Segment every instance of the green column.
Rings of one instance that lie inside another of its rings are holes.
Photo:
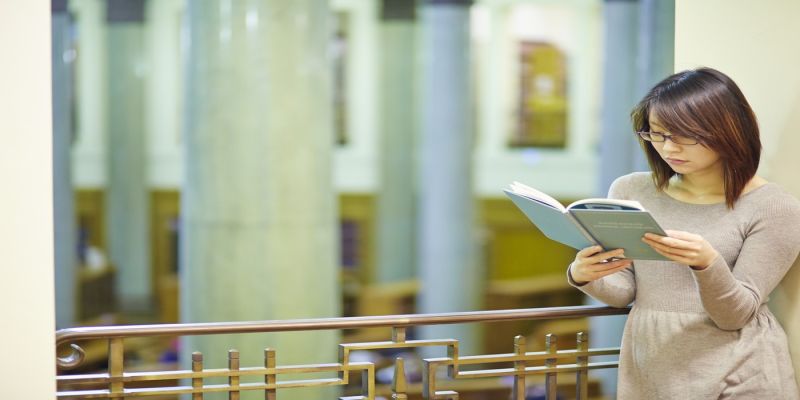
[[[210,0],[187,3],[188,41],[184,133],[185,178],[182,189],[181,244],[181,322],[261,320],[331,317],[340,315],[340,302],[336,198],[332,185],[332,136],[331,69],[328,54],[330,36],[328,2],[324,0],[238,1]],[[203,351],[207,366],[224,367],[227,350],[234,347],[241,352],[241,366],[263,366],[263,348],[276,348],[278,365],[337,361],[339,332],[314,331],[305,333],[191,337],[183,342],[184,360],[193,351]],[[336,389],[292,390],[281,392],[280,399],[311,399],[334,398]],[[250,398],[263,398],[263,393],[252,393]]]
[[[416,199],[414,151],[417,124],[414,99],[415,71],[415,10],[416,2],[405,0],[381,0],[379,36],[379,66],[380,130],[379,134],[380,186],[377,192],[377,221],[376,281],[384,283],[412,279],[415,275],[415,233]]]
[[[70,30],[71,18],[67,10],[67,0],[52,1],[52,85],[53,107],[53,202],[55,266],[56,320],[57,329],[74,326],[76,319],[76,299],[77,269],[78,263],[76,247],[76,227],[74,199],[74,193],[72,185],[70,152],[73,134],[71,109],[72,93],[72,76],[74,55]]]
[[[150,312],[152,291],[149,234],[149,204],[146,162],[146,152],[144,110],[144,93],[146,66],[144,46],[144,0],[108,0],[106,12],[108,26],[106,39],[107,55],[106,85],[107,89],[107,151],[108,175],[106,196],[107,228],[110,261],[117,270],[117,292],[122,310],[132,313]]]
[[[419,149],[419,224],[418,231],[420,291],[418,311],[422,313],[468,311],[481,309],[483,277],[477,253],[475,226],[474,197],[472,185],[473,123],[471,115],[470,30],[470,0],[427,0],[422,8],[421,67],[421,135]],[[449,325],[431,326],[421,329],[423,337],[442,338],[452,337],[463,341],[461,348],[467,355],[480,348],[478,326],[472,324],[467,326]]]

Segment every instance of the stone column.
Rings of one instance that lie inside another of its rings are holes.
[[[419,190],[418,265],[421,284],[418,306],[419,313],[469,311],[481,309],[482,297],[481,289],[484,278],[477,255],[474,227],[474,202],[472,186],[473,122],[471,117],[470,30],[470,0],[426,0],[422,6],[421,69],[421,141],[419,147]],[[463,341],[462,350],[467,353],[479,348],[478,327],[469,325],[465,327],[444,325],[422,328],[422,337],[455,338]]]
[[[646,170],[646,165],[636,165],[637,153],[641,152],[637,141],[633,135],[630,120],[630,110],[638,100],[637,58],[638,46],[637,37],[640,5],[637,0],[605,0],[604,5],[604,40],[601,130],[599,139],[600,157],[600,167],[597,194],[603,197],[607,195],[608,189],[613,180],[620,176],[636,170]],[[590,318],[591,345],[599,347],[608,346],[619,346],[626,317],[622,316]],[[611,395],[616,393],[617,370],[602,370],[594,374],[601,380],[604,394]],[[588,304],[600,304],[599,302],[587,297]]]
[[[674,72],[675,34],[675,0],[640,0],[638,32],[637,79],[636,93],[638,97],[637,101],[657,83]],[[648,166],[644,152],[637,151],[634,158],[634,166],[639,170],[646,170]]]
[[[67,0],[56,0],[51,2],[52,18],[52,55],[53,137],[53,201],[56,298],[56,328],[64,328],[74,326],[76,319],[76,290],[78,269],[74,191],[72,186],[70,153],[73,134],[72,108],[73,66],[74,52],[70,27],[72,20],[67,9]]]
[[[600,135],[600,179],[597,194],[605,196],[611,183],[619,176],[648,166],[634,164],[636,154],[641,152],[637,141],[633,136],[630,120],[630,111],[639,99],[639,82],[637,69],[639,5],[638,0],[605,0],[604,5],[604,41],[601,131]]]
[[[336,197],[332,184],[333,121],[332,116],[329,12],[327,0],[286,0],[239,2],[212,0],[187,3],[188,51],[185,105],[185,177],[182,195],[180,263],[181,322],[261,320],[333,317],[340,315],[341,297],[339,279]],[[241,350],[241,366],[263,365],[263,348],[276,348],[278,365],[337,361],[338,332],[314,331],[305,333],[189,337],[182,345],[184,361],[192,351],[203,351],[208,366],[224,367],[227,349]],[[280,394],[281,399],[335,398],[334,388],[307,390],[291,390]]]
[[[600,142],[600,179],[597,195],[605,196],[610,185],[616,177],[635,171],[648,171],[649,167],[637,140],[633,135],[630,114],[633,107],[655,83],[672,73],[674,60],[674,0],[606,0],[604,13],[605,27],[605,47],[603,81],[602,126]],[[591,321],[592,346],[619,346],[626,316],[597,318]],[[603,380],[603,387],[607,394],[614,394],[616,390],[616,370],[598,371],[597,375]],[[590,300],[594,304],[600,303]]]
[[[122,310],[131,313],[150,312],[152,291],[149,234],[149,202],[146,172],[146,151],[143,106],[145,65],[144,54],[144,0],[107,0],[107,126],[108,140],[107,144],[108,176],[106,197],[107,219],[107,230],[110,262],[117,270],[117,292]]]
[[[415,75],[415,2],[406,0],[381,0],[380,44],[379,48],[380,70],[379,97],[381,102],[380,115],[380,187],[377,193],[377,248],[375,281],[380,282],[391,282],[414,278],[416,261],[415,252],[415,202],[416,198],[414,158],[414,145],[417,129],[414,95]]]

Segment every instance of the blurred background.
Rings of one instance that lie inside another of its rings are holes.
[[[800,109],[800,84],[790,68],[800,61],[793,25],[773,22],[800,12],[796,3],[778,0],[755,5],[746,2],[649,0],[53,0],[52,4],[53,148],[56,327],[121,324],[236,321],[443,312],[579,305],[588,301],[567,283],[563,274],[575,251],[545,238],[501,193],[511,181],[522,181],[567,203],[584,197],[602,197],[615,176],[647,168],[630,128],[629,111],[650,86],[674,71],[704,65],[719,68],[739,82],[761,118],[765,149],[764,174],[798,195],[800,184],[789,172],[798,166],[788,149],[799,144],[787,134]],[[136,346],[127,361],[140,367],[183,362],[192,350],[203,349],[208,365],[223,365],[227,348],[239,347],[244,365],[257,365],[264,343],[283,350],[281,365],[335,361],[338,343],[387,339],[387,329],[307,334],[192,338],[179,342],[147,340]],[[440,326],[409,332],[413,338],[458,338],[464,355],[511,352],[515,334],[527,335],[530,350],[542,349],[546,332],[570,337],[588,330],[594,346],[618,346],[624,317],[598,321],[580,319],[541,323],[499,323],[482,326]],[[594,392],[614,396],[614,371],[595,374]],[[797,299],[780,288],[777,307],[791,310]],[[105,348],[89,353],[88,368],[102,368]]]

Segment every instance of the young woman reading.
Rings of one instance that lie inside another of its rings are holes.
[[[621,176],[610,186],[610,198],[637,200],[654,215],[669,236],[647,234],[641,240],[672,261],[635,261],[625,259],[623,249],[604,251],[596,246],[580,250],[568,270],[569,282],[587,294],[611,306],[622,307],[634,303],[622,336],[617,398],[621,400],[662,399],[800,399],[784,331],[766,305],[768,298],[800,253],[800,202],[776,185],[756,175],[761,151],[757,120],[742,92],[728,76],[714,69],[702,68],[674,74],[653,87],[632,112],[634,128],[648,159],[652,171]]]

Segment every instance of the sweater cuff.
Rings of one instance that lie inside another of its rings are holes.
[[[585,282],[580,284],[576,282],[572,276],[571,271],[572,264],[571,262],[567,269],[567,275],[568,283],[572,286],[578,288],[582,288],[591,283],[592,282]]]
[[[723,257],[719,254],[709,266],[702,270],[697,270],[691,269],[692,272],[698,285],[708,291],[717,293],[727,291],[733,283],[735,285],[735,278]]]

